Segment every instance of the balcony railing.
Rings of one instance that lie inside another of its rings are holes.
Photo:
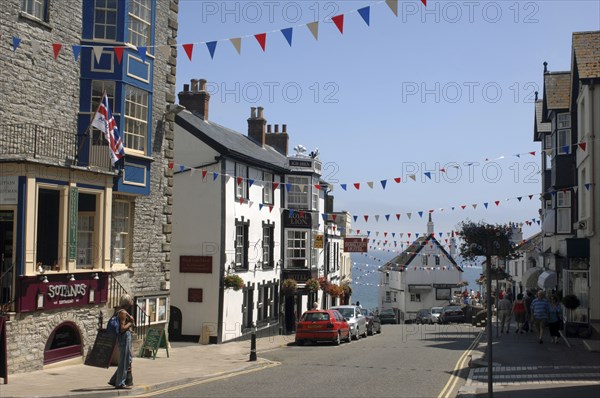
[[[73,165],[84,166],[91,166],[112,172],[107,152],[105,159],[100,156],[95,156],[97,151],[92,151],[91,156],[85,156],[91,161],[83,163],[76,160],[79,153],[78,135],[74,132],[28,123],[10,124],[0,126],[0,158],[15,158],[21,160],[35,159],[41,162],[48,162],[68,167]]]

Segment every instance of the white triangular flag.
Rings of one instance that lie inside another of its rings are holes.
[[[386,3],[391,10],[395,15],[396,16],[398,16],[398,1],[396,0],[386,0]]]
[[[103,52],[104,48],[103,46],[92,46],[93,50],[96,61],[96,63],[99,63]]]
[[[318,21],[314,21],[316,22],[309,23],[306,25],[312,34],[316,41],[317,39],[318,41],[318,26],[319,22]]]
[[[231,38],[230,41],[233,45],[238,53],[239,54],[241,54],[241,38]]]

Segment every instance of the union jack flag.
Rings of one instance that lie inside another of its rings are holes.
[[[102,99],[92,121],[92,125],[101,131],[105,139],[108,143],[110,159],[113,166],[114,166],[116,162],[124,156],[124,146],[123,141],[119,133],[117,125],[112,115],[109,104],[106,92],[104,92]]]

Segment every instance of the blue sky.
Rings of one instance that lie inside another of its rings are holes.
[[[397,18],[383,2],[363,1],[179,1],[179,44],[195,43],[191,62],[180,46],[178,51],[177,92],[193,78],[207,78],[212,94],[209,119],[245,134],[251,106],[263,106],[269,124],[287,124],[291,148],[300,143],[310,150],[318,147],[324,166],[324,179],[334,184],[335,210],[346,210],[359,217],[353,229],[383,233],[422,233],[426,231],[426,212],[432,208],[436,232],[450,232],[464,219],[501,223],[538,219],[539,200],[536,194],[531,201],[526,195],[540,193],[539,144],[533,142],[533,91],[542,91],[543,62],[547,60],[550,72],[570,69],[572,31],[600,30],[600,10],[598,1],[480,2],[429,2],[426,8],[418,1],[400,2]],[[326,17],[344,13],[344,35]],[[305,24],[320,20],[318,42],[314,39]],[[370,27],[354,10],[370,5]],[[268,31],[265,53],[252,35]],[[213,60],[203,43],[219,39]],[[291,48],[279,30],[294,27]],[[228,38],[242,37],[242,50],[239,56]],[[539,231],[538,225],[524,227],[525,238]],[[385,191],[378,181],[388,179]],[[361,182],[360,191],[352,187],[354,182]],[[400,185],[392,181],[394,177],[402,177]],[[431,180],[423,174],[431,171]],[[345,192],[339,183],[349,186]],[[366,185],[374,181],[373,190]]]

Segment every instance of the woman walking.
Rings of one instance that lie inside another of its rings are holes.
[[[551,295],[549,303],[548,326],[551,337],[554,344],[557,344],[560,336],[559,332],[562,318],[562,310],[557,298],[555,295]]]
[[[516,333],[524,334],[523,327],[528,317],[527,307],[523,298],[523,293],[518,293],[517,297],[512,306],[512,311],[514,314],[517,325]]]
[[[119,358],[118,367],[108,383],[118,389],[125,389],[130,388],[131,385],[126,383],[128,371],[131,372],[132,356],[131,345],[132,341],[131,336],[131,331],[135,325],[133,318],[128,312],[128,309],[130,312],[133,304],[132,298],[127,293],[120,298],[120,306],[115,314],[118,315],[119,321],[119,332],[117,335],[117,342],[119,349]]]

